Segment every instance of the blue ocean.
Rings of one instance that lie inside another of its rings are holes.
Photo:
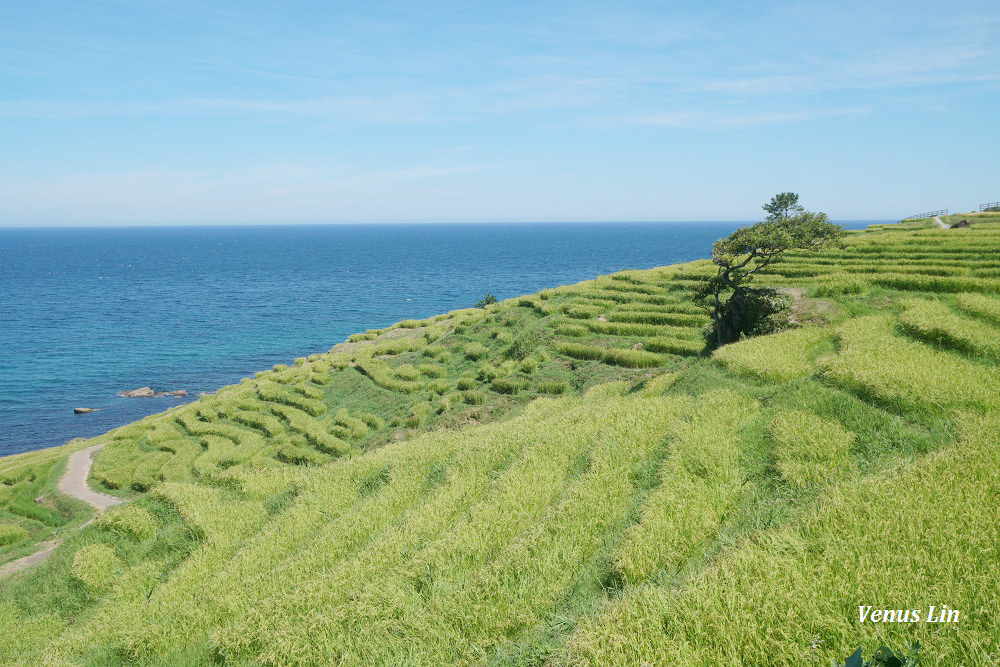
[[[0,456],[57,445],[75,437],[91,437],[278,364],[328,349],[352,333],[471,306],[487,292],[503,299],[630,268],[645,268],[708,257],[712,242],[745,223],[731,222],[673,223],[441,224],[0,229]],[[116,392],[146,386],[159,391],[184,389],[188,398],[118,398]],[[73,407],[100,408],[97,412],[75,415]],[[844,226],[858,229],[876,221],[854,221]]]

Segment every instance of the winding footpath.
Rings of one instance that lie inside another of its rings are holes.
[[[92,465],[93,457],[104,445],[99,444],[70,454],[66,470],[58,483],[58,490],[64,494],[80,500],[92,506],[99,512],[124,501],[124,499],[93,491],[86,483]],[[38,544],[39,549],[33,553],[0,566],[0,578],[26,568],[45,559],[61,544],[65,537],[63,535]],[[92,519],[79,528],[90,524],[95,519]]]
[[[938,225],[941,228],[946,229],[950,229],[950,225],[946,224],[948,223],[943,222],[939,216],[934,216],[933,219]]]

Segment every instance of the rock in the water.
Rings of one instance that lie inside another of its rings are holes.
[[[187,396],[187,390],[172,390],[170,391],[160,392],[155,394],[155,397],[180,397]]]
[[[82,407],[75,407],[73,410],[75,414],[81,414],[93,412],[102,410],[101,409],[97,409]]]
[[[151,397],[155,395],[155,392],[148,386],[146,387],[142,387],[138,389],[118,392],[118,396],[125,397]]]

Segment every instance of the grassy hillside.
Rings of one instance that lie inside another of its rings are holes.
[[[825,665],[854,651],[920,640],[924,665],[995,665],[999,647],[1000,538],[1000,216],[976,216],[970,228],[943,230],[928,221],[872,227],[819,254],[789,254],[759,279],[790,295],[794,329],[725,346],[709,358],[699,356],[706,315],[690,302],[690,290],[715,268],[707,261],[620,274],[353,336],[350,341],[89,441],[0,460],[0,563],[22,555],[53,534],[66,539],[47,561],[0,580],[0,662],[7,664],[442,665]],[[88,512],[52,490],[70,450],[106,442],[92,469],[92,485],[132,499],[77,531]],[[859,623],[858,605],[887,609],[958,608],[959,624]]]

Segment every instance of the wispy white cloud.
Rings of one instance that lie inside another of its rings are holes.
[[[466,210],[508,210],[529,200],[536,209],[585,210],[601,197],[619,207],[633,202],[651,212],[677,205],[672,201],[650,204],[662,192],[669,151],[692,156],[670,174],[684,183],[672,195],[679,199],[711,183],[758,178],[760,188],[790,188],[807,176],[759,136],[729,141],[742,128],[810,124],[802,140],[843,162],[816,165],[815,189],[842,187],[849,171],[864,186],[875,168],[935,141],[940,154],[992,141],[989,111],[1000,88],[1000,52],[995,45],[1000,16],[985,0],[955,0],[947,7],[897,0],[836,3],[634,3],[626,8],[590,3],[466,3],[285,6],[204,2],[110,3],[83,6],[65,3],[62,13],[16,2],[0,30],[0,122],[23,171],[8,161],[0,185],[1,216],[52,220],[130,218],[237,219],[241,210],[254,220],[346,218],[378,219],[394,205],[398,218],[442,210],[457,192],[475,192]],[[857,149],[837,137],[838,119],[850,120],[870,143]],[[949,178],[968,189],[978,173],[954,170],[933,175],[935,185]],[[927,167],[897,179],[918,184]],[[213,165],[216,170],[167,169],[186,165]]]
[[[106,116],[180,115],[220,115],[251,114],[289,116],[311,116],[331,118],[353,118],[379,122],[418,122],[427,119],[426,104],[429,98],[422,96],[391,96],[380,100],[364,97],[276,100],[240,98],[183,98],[144,102],[122,101],[64,101],[31,99],[0,102],[0,116],[28,118],[67,119]]]
[[[727,114],[717,111],[704,112],[690,111],[672,112],[624,118],[620,121],[636,124],[678,128],[707,129],[721,129],[755,125],[805,122],[823,118],[838,116],[857,116],[869,113],[870,109],[863,107],[851,107],[851,108],[817,109],[794,111],[770,111],[748,114]]]
[[[1000,80],[1000,63],[997,52],[977,46],[961,45],[950,46],[937,45],[930,49],[925,47],[874,51],[845,58],[824,58],[808,63],[771,64],[773,72],[751,77],[713,78],[693,82],[693,88],[724,95],[752,97],[791,93],[879,90],[900,90],[923,86],[974,83],[987,83]]]

